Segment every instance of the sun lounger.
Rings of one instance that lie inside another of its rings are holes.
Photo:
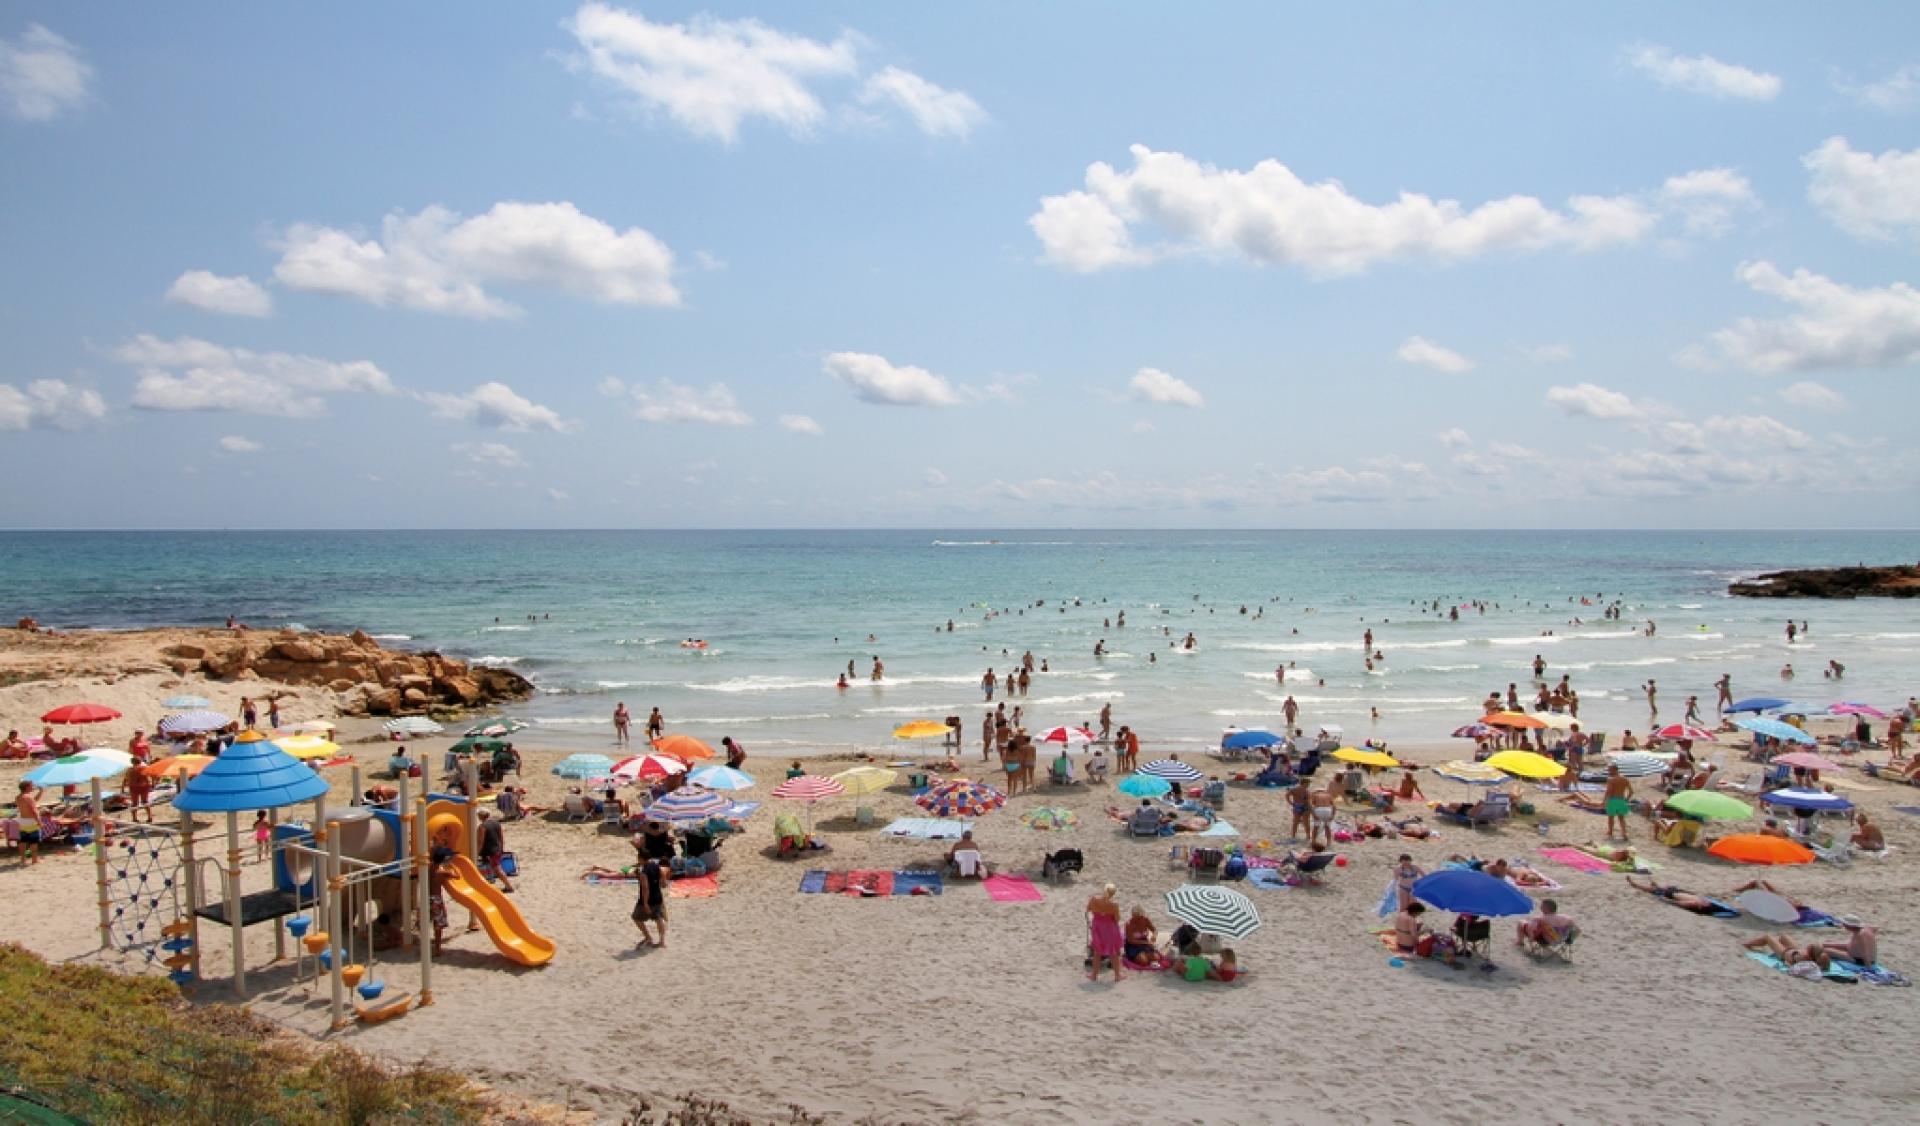
[[[1488,795],[1463,813],[1438,803],[1432,805],[1436,815],[1445,821],[1470,827],[1490,825],[1510,817],[1512,812],[1511,797],[1503,792]]]

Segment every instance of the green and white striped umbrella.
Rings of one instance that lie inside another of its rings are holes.
[[[1203,933],[1219,935],[1239,939],[1259,929],[1260,920],[1256,907],[1247,897],[1235,891],[1214,885],[1190,885],[1179,887],[1167,892],[1165,897],[1168,912],[1176,918],[1192,925]]]

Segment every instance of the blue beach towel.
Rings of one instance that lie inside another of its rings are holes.
[[[1722,901],[1709,899],[1708,901],[1716,908],[1707,916],[1721,919],[1736,918],[1740,917],[1741,911],[1736,907]]]
[[[898,896],[915,894],[915,888],[926,888],[925,894],[937,895],[942,894],[944,885],[943,876],[940,872],[899,870],[894,873],[893,895]]]
[[[1799,916],[1793,924],[1798,927],[1807,928],[1838,927],[1839,923],[1834,917],[1827,913],[1813,909],[1802,907],[1799,911]]]
[[[1378,909],[1378,918],[1389,918],[1398,912],[1398,899],[1397,882],[1390,879]]]
[[[1233,837],[1239,835],[1232,825],[1224,820],[1216,820],[1208,829],[1192,835],[1199,837]]]
[[[1893,809],[1898,812],[1913,816],[1920,816],[1920,806],[1894,806]]]
[[[1256,868],[1247,870],[1247,881],[1254,887],[1266,890],[1283,890],[1290,886],[1279,870],[1271,868]]]
[[[799,887],[799,892],[807,894],[816,894],[824,892],[828,874],[827,870],[809,870],[804,875]]]
[[[1856,983],[1859,979],[1857,975],[1841,968],[1841,963],[1836,959],[1822,975],[1825,980],[1840,983]],[[1756,951],[1748,951],[1746,956],[1753,960],[1783,973],[1790,973],[1789,966],[1772,953]]]
[[[1912,982],[1908,978],[1877,963],[1872,966],[1866,966],[1843,959],[1833,959],[1832,965],[1841,971],[1852,974],[1860,980],[1878,985],[1911,986]]]

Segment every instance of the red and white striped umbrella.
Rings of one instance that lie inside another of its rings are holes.
[[[683,773],[689,769],[687,763],[677,758],[665,754],[650,753],[628,757],[619,761],[610,770],[608,774],[628,781],[653,778],[662,778]]]
[[[1085,727],[1058,726],[1045,732],[1037,737],[1036,742],[1083,746],[1095,741],[1098,737],[1093,731]]]
[[[833,778],[813,775],[801,775],[785,780],[772,791],[772,797],[779,799],[812,802],[845,793],[845,787]]]
[[[1717,741],[1717,736],[1712,732],[1702,728],[1685,724],[1669,724],[1655,730],[1652,734],[1654,738],[1664,740],[1707,741]]]

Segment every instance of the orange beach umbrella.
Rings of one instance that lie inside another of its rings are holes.
[[[661,753],[689,762],[708,760],[717,756],[714,749],[699,739],[686,735],[674,734],[663,736],[652,741],[652,746]]]
[[[1482,718],[1481,722],[1488,725],[1511,729],[1528,730],[1544,729],[1547,725],[1544,721],[1527,714],[1516,712],[1499,712]]]
[[[1715,842],[1708,850],[1711,854],[1740,863],[1771,865],[1790,865],[1812,863],[1817,857],[1810,849],[1790,840],[1759,834],[1741,834],[1725,837]]]

